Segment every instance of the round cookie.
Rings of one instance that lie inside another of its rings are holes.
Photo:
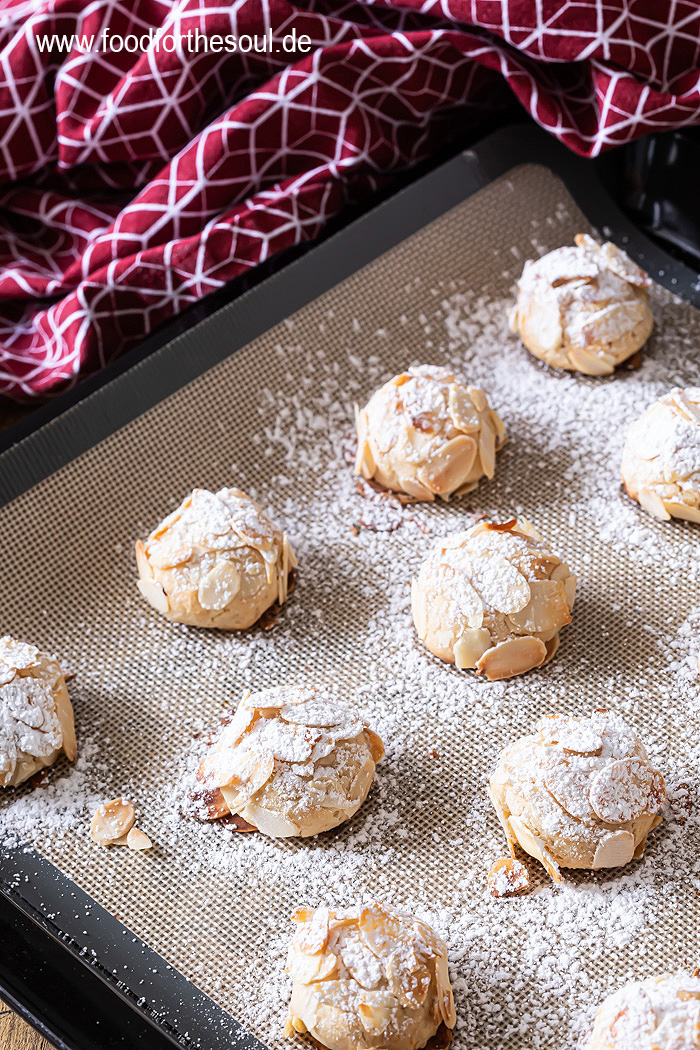
[[[70,762],[75,761],[77,753],[73,711],[63,674],[55,658],[26,643],[5,636],[0,639],[0,787],[17,786],[42,769],[51,766],[63,751]]]
[[[426,923],[377,902],[338,910],[301,908],[292,916],[298,927],[290,946],[287,967],[293,982],[286,1034],[309,1033],[315,1041],[330,1050],[416,1050],[426,1046],[442,1027],[440,1046],[447,1046],[456,1018],[448,970],[447,949],[441,938]]]
[[[411,585],[413,620],[419,636],[433,654],[461,669],[474,668],[492,681],[520,674],[546,663],[558,649],[560,628],[571,621],[576,582],[567,565],[553,554],[540,535],[523,517],[500,524],[483,521],[469,530],[444,538],[431,552]]]
[[[358,446],[355,472],[391,490],[405,493],[415,499],[430,501],[438,496],[446,498],[472,490],[483,476],[492,477],[495,469],[495,453],[505,442],[505,429],[499,417],[490,407],[483,391],[467,384],[461,377],[441,367],[425,365],[413,368],[392,378],[373,394],[365,408],[356,410]]]
[[[621,249],[608,242],[601,245],[588,235],[578,234],[575,238],[575,246],[558,248],[535,261],[526,262],[518,287],[516,304],[509,317],[511,330],[517,333],[528,350],[536,357],[554,367],[596,376],[608,375],[643,346],[652,331],[653,317],[649,302],[650,278]]]
[[[222,730],[212,751],[203,762],[198,775],[206,787],[220,790],[229,813],[240,816],[256,829],[272,837],[315,836],[350,819],[368,796],[377,764],[385,752],[381,741],[356,712],[340,706],[321,688],[292,686],[267,689],[245,696],[232,719]]]
[[[700,1050],[700,977],[687,975],[667,975],[662,977],[629,983],[605,999],[597,1013],[593,1029],[584,1050]]]
[[[551,716],[538,721],[534,735],[522,737],[501,752],[487,791],[506,835],[512,853],[515,842],[542,863],[554,881],[561,881],[560,868],[595,869],[620,867],[643,855],[648,835],[662,820],[657,814],[666,798],[663,776],[651,766],[640,738],[620,718],[605,711],[597,711],[589,718]]]
[[[678,518],[700,523],[700,387],[682,389],[677,388],[660,398],[629,428],[622,459],[622,479],[627,493],[652,515],[661,520]]]
[[[139,578],[137,582],[140,592],[150,605],[170,620],[194,626],[227,630],[242,630],[251,626],[275,603],[283,604],[287,599],[289,574],[297,563],[286,535],[267,518],[258,504],[238,489],[223,488],[215,493],[196,488],[172,514],[165,518],[144,543],[137,541],[135,548]]]

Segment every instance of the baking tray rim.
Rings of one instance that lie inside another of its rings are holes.
[[[0,453],[0,506],[6,505],[78,456],[351,275],[510,170],[526,164],[542,166],[557,175],[592,224],[619,243],[665,287],[700,307],[697,275],[638,231],[608,196],[589,161],[576,156],[541,130],[525,124],[499,129],[405,187],[248,290],[174,336],[177,323],[159,333],[157,348],[139,348],[124,357],[83,397],[73,391],[56,400],[56,413],[39,429],[16,440],[10,432],[5,451]],[[38,938],[49,936],[102,978],[106,996],[115,996],[178,1046],[229,1047],[232,1039],[247,1050],[264,1046],[232,1017],[33,848],[0,843],[0,896],[35,923]],[[73,1048],[61,1034],[61,1016],[40,1017],[9,992],[27,1020],[58,1045]],[[198,330],[218,325],[219,333],[196,348]],[[0,962],[0,995],[7,987],[6,960]],[[142,979],[138,994],[118,972]],[[148,959],[148,978],[144,989],[143,962]],[[61,919],[48,919],[47,911]]]

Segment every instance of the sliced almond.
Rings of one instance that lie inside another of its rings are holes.
[[[513,531],[542,543],[545,543],[542,534],[534,527],[530,521],[523,516],[519,516],[515,525]]]
[[[494,474],[495,470],[496,434],[488,421],[484,421],[479,434],[479,453],[483,472],[487,478],[492,478]]]
[[[650,514],[659,520],[668,521],[671,517],[657,493],[651,489],[640,489],[637,496],[639,504]]]
[[[62,742],[62,748],[69,761],[74,762],[77,756],[77,745],[75,731],[74,713],[64,681],[60,681],[54,692],[55,709],[61,730]]]
[[[514,565],[504,557],[496,553],[486,553],[482,556],[469,557],[466,553],[463,559],[464,568],[469,574],[470,583],[483,600],[494,609],[507,614],[516,613],[525,608],[531,599],[531,591],[529,583]]]
[[[557,634],[546,642],[545,641],[546,657],[541,666],[547,665],[552,659],[558,650],[560,643],[559,635]]]
[[[466,630],[454,645],[453,649],[456,668],[461,669],[474,668],[482,655],[491,647],[492,643],[490,632],[484,628]]]
[[[488,409],[488,402],[486,396],[483,391],[476,387],[470,386],[468,389],[468,393],[477,412],[482,413]]]
[[[614,371],[614,366],[606,355],[592,352],[587,348],[575,346],[568,347],[568,354],[570,362],[577,370],[583,374],[596,376],[609,375]]]
[[[221,561],[210,570],[201,580],[198,587],[198,600],[203,609],[216,611],[226,609],[238,593],[241,586],[241,576],[238,570],[231,562]]]
[[[630,822],[644,814],[654,815],[665,800],[665,789],[662,777],[640,759],[632,758],[613,761],[598,771],[591,780],[589,791],[590,806],[599,818],[608,824],[621,824]]]
[[[592,866],[594,870],[605,868],[624,866],[633,859],[635,851],[634,836],[628,831],[621,830],[610,833],[601,840],[596,849]]]
[[[477,452],[476,442],[470,436],[462,434],[445,443],[439,450],[431,454],[429,460],[418,472],[418,481],[437,495],[451,494],[462,484],[469,474],[475,460]]]
[[[590,775],[588,771],[572,769],[566,765],[561,764],[548,771],[544,778],[544,786],[561,808],[572,817],[579,819],[591,818],[592,813],[588,797]]]
[[[331,952],[308,955],[294,952],[289,970],[294,980],[299,980],[303,985],[327,980],[336,974],[338,970],[338,958]]]
[[[371,756],[376,765],[385,755],[385,749],[382,741],[378,734],[368,727],[365,726],[364,733],[369,745]]]
[[[603,738],[598,728],[588,720],[561,719],[561,726],[552,733],[552,741],[557,743],[566,753],[587,756],[597,756],[601,754],[603,746]]]
[[[554,882],[559,884],[562,880],[558,864],[550,854],[541,838],[534,833],[520,818],[511,815],[508,819],[512,835],[526,853],[538,860],[543,865]]]
[[[207,822],[219,820],[230,815],[230,811],[219,788],[208,789],[203,787],[190,793],[189,798],[193,804],[195,810],[194,814],[197,819]]]
[[[443,944],[436,957],[436,975],[438,1010],[447,1031],[446,1040],[442,1040],[443,1049],[449,1044],[451,1031],[456,1025],[456,1014],[449,974],[447,953]],[[441,1036],[438,1030],[437,1037]]]
[[[528,891],[530,887],[529,876],[527,869],[520,861],[511,857],[504,857],[497,860],[492,866],[488,874],[487,883],[490,894],[497,898],[515,895]]]
[[[574,609],[577,582],[577,577],[571,574],[564,582],[565,597],[570,612]]]
[[[411,496],[420,501],[433,501],[435,497],[433,492],[424,484],[414,478],[401,476],[400,483],[403,490]]]
[[[123,798],[116,798],[99,806],[92,819],[90,832],[92,840],[101,845],[110,845],[128,833],[135,823],[135,807],[130,800]]]
[[[508,640],[486,651],[477,663],[477,673],[484,673],[490,681],[506,678],[525,673],[543,664],[547,655],[547,650],[543,642],[536,638],[530,637],[522,637]]]
[[[304,923],[296,933],[294,941],[296,947],[306,954],[315,955],[321,952],[327,945],[330,927],[329,928],[330,913],[328,907],[318,907],[312,912],[310,917],[306,919],[295,919]]]
[[[218,785],[229,808],[232,813],[240,812],[253,797],[263,788],[274,772],[275,764],[274,758],[270,755],[263,755],[254,758],[251,763],[240,769],[240,780],[235,775],[225,784]],[[259,827],[258,822],[253,819],[252,823]]]
[[[497,793],[495,789],[496,779],[494,774],[491,778],[487,786],[487,793],[496,813],[497,817],[506,837],[509,850],[511,857],[515,858],[515,852],[514,848],[515,838],[510,827],[509,819]]]
[[[410,948],[402,948],[397,951],[392,952],[386,962],[386,970],[392,992],[403,1006],[408,1009],[419,1009],[425,1001],[431,984],[431,975],[428,969]]]
[[[519,631],[530,633],[548,634],[571,622],[571,617],[566,597],[564,583],[550,579],[530,581],[529,585],[531,594],[530,602],[518,612],[509,614],[509,618]]]
[[[137,851],[143,851],[153,848],[153,843],[145,832],[133,826],[129,831],[126,837],[126,845],[131,849]]]
[[[483,529],[498,532],[511,532],[518,524],[517,518],[512,518],[505,522],[501,523],[494,523],[488,522],[484,523]]]
[[[479,412],[475,409],[473,402],[465,388],[460,384],[451,383],[449,390],[449,397],[448,401],[450,417],[455,427],[465,433],[470,434],[477,432],[480,426]]]
[[[663,507],[670,516],[677,519],[689,521],[693,523],[700,523],[700,508],[682,503],[668,500],[663,500]]]
[[[155,579],[149,578],[141,578],[137,580],[137,586],[141,594],[150,605],[159,612],[164,614],[168,613],[170,608],[168,598],[163,588]]]

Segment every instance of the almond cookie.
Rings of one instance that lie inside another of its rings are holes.
[[[485,393],[476,387],[468,386],[463,378],[441,367],[425,365],[410,369],[391,379],[375,392],[364,409],[355,409],[358,445],[355,473],[394,491],[405,493],[417,500],[431,501],[437,496],[444,498],[471,491],[482,477],[492,478],[495,467],[495,455],[506,439],[502,420],[490,407]]]
[[[622,479],[628,494],[648,512],[659,520],[678,518],[700,523],[700,388],[675,388],[655,402],[629,429],[622,460]]]
[[[700,1050],[700,976],[667,975],[662,977],[629,983],[607,998],[598,1011],[592,1032],[584,1050]]]
[[[42,769],[51,766],[62,752],[73,763],[77,754],[73,711],[63,674],[56,659],[31,645],[6,636],[0,639],[0,787],[17,786]]]
[[[196,488],[172,514],[165,518],[144,543],[137,541],[135,548],[140,592],[150,605],[170,620],[194,626],[227,630],[243,630],[253,625],[275,603],[283,604],[287,599],[289,574],[297,563],[286,535],[267,518],[258,504],[238,489],[224,488],[215,493]]]
[[[456,1022],[445,943],[428,925],[412,916],[376,902],[343,909],[299,908],[292,917],[298,926],[289,950],[287,969],[292,978],[293,986],[285,1034],[309,1033],[315,1041],[331,1050],[417,1050],[427,1045],[440,1030],[439,1045],[445,1047]]]
[[[539,533],[524,518],[512,519],[502,524],[482,522],[467,531],[444,538],[431,552],[411,586],[413,620],[419,636],[433,654],[461,669],[474,668],[491,680],[512,677],[548,662],[559,645],[558,631],[571,620],[576,582],[567,565],[551,552]]]
[[[517,842],[526,853],[540,861],[555,882],[561,881],[560,868],[595,869],[620,867],[642,856],[649,832],[662,822],[658,813],[666,798],[664,779],[651,765],[639,737],[619,717],[600,710],[587,719],[552,715],[539,721],[534,734],[520,738],[500,753],[496,768],[489,781],[488,793],[512,851]]]
[[[259,831],[272,837],[313,836],[335,827],[351,818],[367,797],[378,761],[385,755],[382,742],[355,711],[342,707],[320,688],[287,685],[246,695],[231,720],[222,730],[212,750],[200,767],[199,778],[207,789],[219,790],[226,808],[218,815],[236,814]]]
[[[509,318],[511,330],[519,335],[527,349],[536,357],[554,367],[596,376],[612,374],[616,367],[640,349],[649,337],[653,326],[653,317],[649,302],[650,278],[621,249],[608,242],[601,245],[588,235],[577,234],[574,247],[562,247],[526,264],[518,284],[517,300]]]

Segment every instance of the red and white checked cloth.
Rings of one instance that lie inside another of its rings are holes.
[[[694,0],[311,0],[298,6],[281,0],[0,0],[0,393],[23,399],[48,395],[112,359],[180,309],[281,249],[317,235],[328,218],[375,187],[381,178],[429,155],[452,130],[468,127],[476,107],[497,106],[510,89],[538,122],[573,150],[591,156],[646,132],[699,122],[700,116],[700,5]],[[180,39],[197,30],[204,35],[307,34],[313,45],[310,53],[238,53],[150,47],[143,53],[99,50],[101,33],[144,35],[151,28]],[[91,50],[41,51],[37,39],[49,33],[98,36]]]

